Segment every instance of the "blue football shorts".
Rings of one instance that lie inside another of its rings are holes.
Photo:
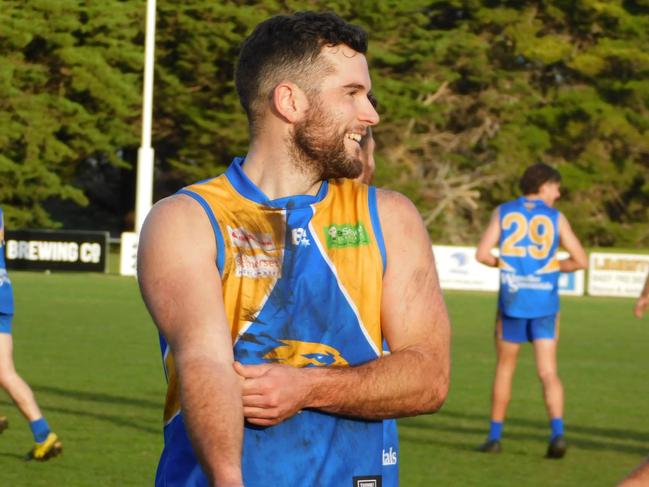
[[[12,324],[13,316],[12,314],[8,314],[0,313],[0,333],[4,333],[11,334],[12,330]]]
[[[555,339],[556,335],[557,313],[551,315],[535,318],[516,318],[502,315],[502,327],[500,337],[504,340],[509,342],[518,343],[530,342],[540,339]]]

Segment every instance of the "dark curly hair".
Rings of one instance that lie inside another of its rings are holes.
[[[331,71],[331,65],[319,56],[323,47],[344,44],[363,54],[367,52],[367,34],[362,28],[348,23],[334,13],[300,12],[290,15],[277,15],[258,24],[242,45],[236,68],[235,81],[241,104],[247,114],[251,129],[254,133],[255,121],[276,85],[286,79],[294,82],[310,95],[317,92],[318,81]]]
[[[523,195],[536,194],[540,189],[542,185],[548,182],[552,182],[561,183],[561,175],[556,169],[544,163],[539,162],[528,167],[523,174],[519,182],[519,186],[523,194]]]

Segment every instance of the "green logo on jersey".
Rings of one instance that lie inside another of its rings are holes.
[[[325,226],[324,229],[326,236],[327,248],[343,248],[356,247],[369,244],[369,237],[367,231],[362,223],[354,224],[334,224],[329,226]]]

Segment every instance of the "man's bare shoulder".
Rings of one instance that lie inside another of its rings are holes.
[[[212,254],[214,245],[213,241],[213,233],[209,219],[200,204],[190,197],[182,194],[175,194],[159,201],[153,206],[146,219],[142,229],[140,242],[149,252],[161,246],[161,241],[167,248],[193,248],[197,251],[204,250]]]
[[[182,194],[174,194],[159,201],[153,206],[148,216],[157,218],[155,219],[171,220],[196,217],[200,216],[203,212],[199,204],[192,197]]]
[[[418,209],[416,207],[408,197],[396,191],[382,188],[376,188],[377,200],[379,212],[381,218],[398,219],[403,217],[421,219]]]

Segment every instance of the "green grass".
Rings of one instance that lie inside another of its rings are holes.
[[[560,461],[544,459],[549,429],[531,347],[526,345],[521,352],[503,439],[503,454],[496,456],[474,452],[475,447],[484,441],[488,428],[490,404],[490,389],[495,359],[492,342],[496,295],[453,292],[446,295],[453,325],[453,363],[451,392],[442,410],[436,415],[400,420],[401,458],[401,485],[406,486],[526,486],[613,486],[649,453],[648,383],[649,357],[648,351],[649,323],[631,317],[632,300],[599,298],[563,298],[559,368],[566,395],[566,432],[571,445],[566,457]]]
[[[566,392],[566,428],[571,447],[565,460],[551,461],[543,459],[549,431],[530,347],[526,346],[521,353],[501,456],[480,455],[472,450],[484,440],[488,425],[490,386],[494,363],[492,336],[495,298],[493,294],[448,292],[447,300],[453,323],[453,372],[451,393],[440,414],[401,420],[401,486],[612,486],[649,452],[649,421],[648,417],[649,323],[631,317],[632,299],[564,298],[559,365]],[[61,436],[65,445],[64,455],[45,464],[20,460],[32,443],[27,425],[4,393],[0,392],[0,413],[8,415],[12,426],[0,436],[0,486],[151,486],[162,444],[161,421],[164,387],[156,333],[141,302],[134,279],[108,275],[12,273],[18,310],[14,324],[15,358],[17,369],[32,386],[49,422]]]
[[[0,393],[0,408],[10,421],[10,428],[0,436],[0,486],[135,486],[152,485],[157,461],[162,445],[161,420],[164,385],[155,330],[141,302],[135,280],[110,275],[56,274],[49,275],[13,272],[12,276],[16,299],[16,317],[14,321],[14,354],[17,370],[29,382],[48,421],[64,441],[64,455],[47,463],[23,462],[20,457],[31,447],[32,438],[26,423],[4,393]]]

